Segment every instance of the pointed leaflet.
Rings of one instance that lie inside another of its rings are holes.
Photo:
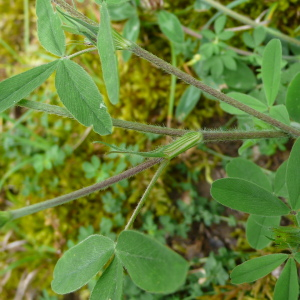
[[[254,163],[250,161],[243,158],[233,158],[226,166],[226,171],[229,177],[234,177],[246,180],[256,184],[262,187],[271,192],[272,191],[272,187],[270,182],[268,178],[264,173],[261,168]]]
[[[53,73],[56,68],[58,64],[59,60],[57,60],[50,63],[39,66],[20,74],[16,75],[1,82],[0,83],[0,112],[1,112],[12,106],[17,104],[21,99],[27,96],[34,90],[38,87]]]
[[[59,97],[71,114],[81,123],[86,126],[94,126],[94,131],[102,135],[106,135],[112,133],[112,121],[96,85],[86,71],[80,66],[74,62],[66,59],[63,59],[58,67],[56,75],[56,86]]]
[[[158,24],[161,30],[167,37],[169,39],[174,43],[184,43],[184,33],[181,25],[179,20],[176,15],[173,14],[169,12],[162,10],[158,12]]]
[[[300,208],[300,154],[300,138],[298,138],[294,144],[288,161],[286,175],[286,180],[287,188],[289,196],[289,202],[292,208],[296,210]]]
[[[264,216],[279,216],[289,214],[290,210],[283,202],[268,191],[255,184],[245,180],[236,178],[225,178],[213,182],[211,190],[211,194],[214,199],[220,203],[233,209],[242,211],[247,213]]]
[[[284,162],[283,162],[277,170],[275,175],[274,184],[274,191],[275,195],[280,196],[286,198],[288,198],[288,194],[286,182],[286,176],[288,160]]]
[[[126,23],[123,30],[123,37],[135,43],[139,35],[140,29],[140,21],[138,16],[136,15],[135,15],[131,17]],[[127,62],[129,59],[131,55],[131,52],[127,50],[123,50],[125,51],[122,51],[122,55],[125,62]]]
[[[38,37],[41,44],[45,49],[55,55],[60,56],[64,56],[65,52],[65,37],[64,32],[61,26],[61,22],[58,15],[54,12],[51,3],[51,1],[47,0],[36,0],[36,13],[38,17],[38,23],[37,21],[38,29]]]
[[[55,267],[53,276],[54,276],[52,283],[52,289],[59,294],[65,294],[76,290],[83,286],[94,276],[95,276],[108,261],[114,253],[114,242],[109,238],[99,235],[92,235],[81,242],[64,253],[62,257],[58,261]]]
[[[296,252],[298,253],[294,254],[294,258],[299,264],[300,262],[300,252]]]
[[[105,300],[109,299],[114,300],[120,300],[122,295],[124,275],[123,277],[123,267],[120,261],[116,256],[111,263],[98,280],[92,292],[89,300]]]
[[[116,249],[116,255],[121,261],[123,265],[127,270],[134,283],[141,288],[147,291],[155,293],[171,293],[178,289],[185,281],[188,269],[188,264],[182,257],[165,246],[159,243],[152,238],[138,232],[129,230],[131,231],[123,231],[118,238]]]
[[[244,63],[237,61],[237,67],[235,71],[227,69],[224,70],[224,78],[225,82],[228,86],[229,87],[235,90],[242,91],[248,91],[256,87],[257,81],[256,77],[251,69]]]
[[[227,19],[225,15],[221,15],[223,16],[218,17],[214,23],[214,29],[216,34],[217,34],[221,33],[224,29],[226,22]]]
[[[202,91],[197,88],[193,86],[189,86],[185,91],[181,97],[179,101],[179,103],[176,109],[176,118],[182,121],[187,117],[189,113],[193,110],[200,98]]]
[[[232,283],[237,284],[245,283],[254,281],[265,276],[283,263],[288,258],[288,254],[273,254],[267,255],[249,260],[234,268],[230,276]]]
[[[245,104],[252,108],[261,112],[267,111],[267,106],[259,100],[248,95],[236,92],[232,92],[227,95],[229,96],[244,104]],[[221,102],[220,107],[225,111],[231,114],[243,115],[247,115],[248,114],[226,103]]]
[[[293,79],[290,84],[287,91],[286,100],[286,107],[291,118],[298,122],[300,122],[300,96],[299,92],[300,80],[300,73],[298,73]]]
[[[109,99],[112,104],[117,104],[119,100],[119,80],[117,60],[110,22],[110,17],[108,11],[106,2],[102,1],[100,9],[100,24],[97,39],[97,45],[100,58],[103,76],[104,81]]]
[[[247,221],[246,230],[246,236],[249,243],[252,248],[257,249],[261,249],[267,246],[271,241],[268,237],[272,237],[273,233],[271,229],[272,228],[278,226],[280,222],[281,217],[269,217],[253,215],[250,215]]]
[[[262,70],[262,78],[264,86],[264,89],[267,100],[269,106],[273,105],[279,90],[281,71],[282,49],[280,39],[274,39],[269,42],[265,48],[263,53]]]
[[[298,277],[297,268],[295,262],[293,258],[290,258],[287,262],[275,286],[274,295],[274,300],[297,300],[299,295],[299,288]]]
[[[269,112],[270,116],[285,124],[290,125],[290,121],[289,114],[285,105],[281,104],[280,105],[276,105],[271,107],[270,108]]]

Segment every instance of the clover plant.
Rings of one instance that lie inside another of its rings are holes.
[[[298,299],[299,291],[297,264],[300,260],[300,229],[299,224],[300,194],[300,132],[299,128],[300,114],[299,93],[300,69],[285,70],[284,84],[289,83],[284,100],[279,92],[282,82],[282,44],[278,38],[299,46],[299,41],[266,28],[267,33],[275,35],[263,49],[260,44],[265,40],[265,29],[247,20],[256,28],[252,35],[244,33],[245,44],[255,50],[255,62],[261,65],[261,94],[250,93],[257,80],[249,69],[224,42],[235,34],[225,29],[226,17],[222,15],[214,21],[213,31],[206,29],[201,32],[205,39],[199,50],[201,66],[200,77],[211,76],[215,81],[224,80],[230,90],[225,94],[177,68],[176,55],[185,52],[186,37],[179,19],[174,14],[162,9],[156,12],[157,24],[170,43],[172,50],[172,65],[136,45],[140,22],[137,15],[137,5],[135,1],[115,0],[95,0],[99,7],[100,23],[93,21],[62,0],[49,0],[36,0],[36,6],[38,35],[41,45],[56,58],[51,62],[36,67],[0,82],[0,113],[17,105],[77,120],[81,124],[92,128],[99,136],[110,135],[115,127],[178,137],[173,141],[150,152],[142,152],[100,142],[112,148],[114,152],[141,156],[149,159],[138,165],[97,183],[65,195],[20,208],[0,212],[0,225],[37,212],[66,203],[105,188],[158,164],[157,170],[124,228],[117,237],[107,229],[108,236],[93,233],[92,227],[83,232],[85,238],[67,250],[58,261],[54,270],[52,288],[57,294],[66,294],[77,290],[86,284],[98,274],[98,278],[89,299],[122,299],[125,270],[137,286],[148,292],[166,294],[174,292],[184,284],[190,264],[178,254],[149,236],[132,229],[135,220],[153,187],[170,160],[193,147],[201,147],[204,142],[215,141],[286,138],[295,140],[290,156],[278,169],[274,178],[267,176],[265,171],[252,162],[242,158],[235,158],[227,164],[227,177],[212,182],[211,195],[216,201],[227,207],[249,214],[246,229],[248,242],[254,249],[262,249],[271,243],[281,251],[253,258],[235,267],[230,274],[232,284],[252,282],[268,274],[283,264],[283,269],[274,289],[274,299]],[[101,62],[102,74],[109,101],[114,105],[119,102],[120,85],[117,54],[120,50],[127,61],[133,53],[173,76],[169,106],[169,118],[173,114],[175,79],[180,79],[189,85],[183,95],[176,110],[176,117],[182,121],[195,106],[202,93],[220,102],[223,110],[238,116],[247,116],[251,121],[253,130],[216,131],[199,129],[195,131],[147,125],[112,118],[103,99],[93,79],[84,68],[72,60],[76,56],[91,52],[98,53]],[[36,89],[54,73],[57,93],[64,107],[26,100],[25,98]],[[87,49],[67,56],[65,30],[85,37]],[[87,177],[103,178],[96,171],[101,166],[97,158],[92,157],[90,162],[85,162],[82,166]],[[51,147],[47,152],[47,162],[35,156],[34,167],[38,170],[51,168],[53,152]],[[112,28],[110,20],[127,20],[122,35]],[[204,0],[205,3],[216,7],[235,17],[231,10],[217,4],[211,0]],[[206,269],[211,271],[219,265],[212,256],[206,263]],[[249,81],[242,85],[236,85],[234,71]],[[223,268],[218,280],[224,285],[228,277]],[[280,226],[281,218],[288,218],[292,226]],[[62,163],[66,154],[63,150],[59,150],[59,163]],[[49,299],[48,294],[44,293],[44,298]]]

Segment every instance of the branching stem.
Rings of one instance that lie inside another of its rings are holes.
[[[133,213],[125,228],[125,230],[127,230],[131,227],[137,216],[140,212],[148,196],[154,185],[158,179],[165,167],[169,164],[169,160],[165,160],[165,161],[161,163],[158,169],[151,180],[138,204]]]
[[[249,139],[272,138],[288,138],[289,136],[287,133],[279,131],[227,131],[213,130],[215,131],[207,130],[200,130],[203,134],[203,138],[204,142],[216,141],[237,140]],[[113,126],[125,129],[136,130],[136,131],[152,133],[177,137],[180,137],[191,130],[176,129],[144,124],[128,121],[116,119],[112,119]],[[16,105],[40,111],[65,117],[74,118],[65,108],[54,105],[47,104],[23,99]]]
[[[97,48],[96,47],[92,47],[87,49],[82,50],[70,55],[65,57],[65,58],[70,59],[71,59],[78,56],[83,54],[86,53],[91,52],[97,50]]]
[[[273,126],[278,128],[292,136],[300,136],[300,131],[277,120],[248,106],[232,98],[227,95],[212,88],[188,74],[174,67],[170,64],[135,44],[133,44],[130,50],[136,55],[150,62],[157,67],[163,69],[166,73],[172,74],[176,76],[185,82],[198,88],[216,98],[253,116]]]
[[[114,184],[139,173],[163,161],[163,158],[159,158],[155,159],[150,159],[145,162],[140,164],[137,166],[132,168],[125,171],[120,174],[114,176],[103,181],[92,185],[76,191],[72,192],[68,194],[57,197],[50,200],[43,201],[43,202],[31,205],[15,210],[9,211],[12,216],[12,220],[20,218],[24,216],[32,214],[46,209],[58,206],[62,204],[67,203],[71,201],[88,195],[92,193],[106,188]]]
[[[136,55],[151,62],[154,65],[162,69],[168,73],[175,76],[179,78],[185,82],[198,88],[222,101],[247,113],[271,125],[280,129],[285,132],[294,137],[300,136],[300,131],[279,121],[248,106],[212,88],[207,85],[175,67],[135,44],[132,44],[129,50],[133,52]],[[78,18],[88,23],[93,25],[97,25],[97,23],[91,20],[76,10],[71,6],[67,4],[64,0],[51,0],[55,3],[60,6],[73,16]],[[206,2],[216,7],[217,3],[212,0],[206,0]],[[256,22],[249,19],[249,24],[254,26]],[[224,13],[228,12],[226,6],[223,10],[223,6],[222,8]],[[240,17],[241,21],[244,17],[238,14],[236,14]],[[291,40],[289,42],[295,43],[294,39],[290,38]],[[286,35],[281,34],[281,37]]]

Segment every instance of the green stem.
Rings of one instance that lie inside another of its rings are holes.
[[[168,128],[157,126],[138,123],[127,121],[116,119],[112,119],[113,126],[126,129],[130,129],[143,132],[148,132],[158,134],[168,135],[175,136],[181,136],[188,132],[187,130],[176,129]],[[69,113],[67,109],[55,105],[51,105],[39,102],[32,101],[23,99],[16,104],[20,106],[40,111],[61,116],[70,118],[74,117]]]
[[[25,0],[23,1],[24,13],[24,44],[25,52],[28,52],[29,48],[30,31],[29,16],[29,0]]]
[[[219,141],[223,141],[251,139],[256,139],[277,138],[289,138],[289,135],[283,132],[277,131],[202,131],[203,135],[203,141],[206,142]]]
[[[50,200],[43,201],[43,202],[31,205],[16,210],[8,211],[12,215],[12,220],[20,218],[24,216],[32,214],[46,209],[58,206],[71,201],[88,195],[92,193],[106,188],[116,183],[139,173],[159,163],[164,159],[159,158],[157,159],[150,159],[143,163],[142,163],[137,166],[127,170],[122,173],[107,179],[103,181],[68,194],[54,198]]]
[[[203,26],[203,29],[205,29],[209,28],[209,26],[223,13],[221,12],[217,12],[213,17],[209,19],[207,23]],[[236,0],[231,2],[227,5],[225,6],[228,8],[235,8],[235,7],[244,3],[248,1],[249,0]]]
[[[85,53],[91,52],[97,50],[97,48],[96,47],[92,47],[92,48],[85,49],[77,52],[71,55],[65,57],[65,58],[70,59],[71,59]]]
[[[148,196],[154,185],[158,179],[165,167],[169,164],[169,160],[164,160],[166,161],[162,162],[155,174],[151,180],[151,181],[147,187],[147,188],[139,202],[132,215],[125,228],[125,230],[127,230],[131,227],[137,216],[140,212]]]
[[[198,88],[220,100],[249,114],[273,126],[278,128],[292,136],[300,136],[300,131],[277,120],[250,107],[212,88],[188,74],[174,67],[170,64],[161,59],[149,52],[135,44],[133,44],[130,50],[136,55],[151,62],[154,65],[162,69],[167,73],[172,74],[176,76],[185,82]]]
[[[129,50],[135,54],[147,60],[156,66],[163,69],[163,70],[172,75],[172,74],[181,79],[185,82],[198,88],[202,90],[224,102],[268,123],[273,126],[278,128],[292,136],[300,136],[300,131],[277,120],[267,115],[257,111],[240,102],[206,85],[200,81],[174,67],[170,64],[161,59],[145,50],[137,45],[132,43]],[[77,11],[71,6],[67,4],[62,0],[51,0],[63,8],[72,15],[81,19],[90,24],[95,25],[95,22],[86,17]],[[204,0],[208,2],[212,0]],[[216,3],[214,1],[211,2]],[[239,14],[236,15],[240,16]],[[254,21],[250,20],[255,23]]]
[[[68,13],[72,15],[72,16],[77,18],[87,23],[92,25],[96,26],[100,25],[98,23],[90,19],[84,15],[79,12],[70,5],[63,0],[52,0],[52,2],[58,5],[62,8]]]
[[[290,136],[284,132],[276,131],[220,131],[216,130],[212,131],[206,130],[200,130],[203,134],[203,138],[204,142],[216,141],[237,140],[249,139],[282,138],[287,138]],[[127,121],[116,119],[112,119],[113,126],[116,127],[144,132],[166,135],[175,136],[179,137],[190,131],[188,130],[176,129],[144,124]],[[28,108],[48,113],[70,118],[74,118],[65,108],[61,107],[28,100],[24,99],[17,103],[17,105]]]
[[[172,75],[171,76],[170,92],[169,101],[168,111],[167,120],[167,127],[171,127],[171,123],[173,115],[174,105],[175,94],[176,86],[176,76]],[[172,66],[176,67],[177,63],[176,56],[175,47],[173,43],[172,42],[170,43],[171,49],[171,62]]]
[[[247,17],[241,15],[235,12],[219,3],[214,1],[215,0],[203,0],[203,1],[212,6],[218,10],[223,12],[225,14],[245,24],[249,25],[254,28],[261,26],[262,25],[258,23]],[[271,28],[265,27],[265,29],[268,33],[285,41],[291,43],[295,45],[300,46],[300,41],[291,37],[288,36]]]

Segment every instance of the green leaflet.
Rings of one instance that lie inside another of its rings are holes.
[[[288,160],[284,161],[277,170],[275,175],[274,186],[274,192],[276,196],[280,196],[286,198],[288,198],[288,195],[286,181],[286,172],[287,168]]]
[[[150,237],[138,232],[130,230],[126,230],[121,233],[118,239],[116,249],[116,256],[118,257],[129,274],[134,283],[141,288],[149,292],[160,293],[170,293],[175,291],[184,283],[188,269],[188,263],[179,255]]]
[[[242,103],[248,105],[248,106],[261,112],[265,112],[268,108],[267,107],[264,103],[257,99],[248,95],[236,92],[232,92],[227,95]],[[231,114],[242,115],[246,115],[248,114],[226,103],[221,102],[220,105],[223,110]]]
[[[0,97],[0,112],[1,112],[18,103],[22,99],[30,94],[34,90],[40,86],[55,70],[60,60],[57,60],[50,63],[39,66],[29,70],[23,73],[19,74],[0,82],[0,88],[1,92]]]
[[[254,281],[265,276],[279,266],[288,258],[288,254],[273,254],[267,255],[249,260],[234,268],[230,276],[232,283],[237,284],[245,283]]]
[[[290,84],[287,91],[286,100],[286,107],[291,118],[295,120],[296,122],[300,122],[300,97],[299,93],[300,79],[300,73],[298,73],[293,79]]]
[[[226,15],[221,15],[223,16],[218,17],[214,23],[214,29],[216,34],[218,34],[222,32],[223,31],[227,20]]]
[[[300,208],[300,171],[299,173],[300,167],[300,138],[298,138],[294,144],[288,161],[286,173],[286,183],[289,196],[289,202],[292,208],[296,210]]]
[[[234,178],[223,178],[225,179],[220,179],[213,182],[211,190],[211,194],[214,199],[220,203],[233,209],[242,211],[247,213],[264,216],[279,216],[289,214],[290,210],[281,200],[276,197],[270,192],[251,182],[242,179]]]
[[[117,104],[119,101],[119,93],[120,85],[119,80],[117,60],[110,21],[110,17],[108,12],[107,5],[105,1],[103,1],[100,8],[100,15],[101,19],[97,39],[97,45],[100,58],[103,76],[104,81],[109,99],[112,104]]]
[[[179,103],[176,109],[176,118],[182,122],[190,113],[194,108],[199,100],[201,96],[202,91],[199,89],[193,86],[189,86],[184,92],[179,101]]]
[[[158,12],[158,23],[161,30],[167,37],[171,42],[176,43],[184,43],[184,33],[181,25],[179,20],[176,15],[173,14],[169,12],[162,10]]]
[[[255,76],[253,72],[245,63],[237,61],[237,69],[235,70],[224,69],[224,79],[226,84],[231,88],[240,91],[248,91],[252,89],[256,86],[257,82],[256,76]]]
[[[112,21],[123,21],[132,17],[132,16],[137,14],[136,8],[132,4],[132,2],[124,2],[120,5],[110,5],[108,6],[109,14],[111,18]],[[102,2],[104,0],[98,0],[99,2],[101,1]]]
[[[267,246],[271,241],[269,238],[271,238],[273,234],[271,228],[272,228],[279,225],[280,221],[281,218],[277,216],[278,217],[269,217],[253,215],[250,215],[247,221],[246,232],[246,236],[249,243],[252,248],[257,249],[261,249]]]
[[[290,258],[287,262],[277,282],[276,283],[274,293],[274,300],[297,300],[299,295],[299,288],[298,277],[297,268],[295,262],[293,258]]]
[[[290,121],[289,114],[285,105],[281,104],[270,107],[270,108],[269,112],[270,116],[285,124],[290,125]]]
[[[65,106],[74,117],[81,123],[86,126],[93,126],[94,131],[101,135],[109,135],[112,131],[112,123],[111,118],[104,103],[97,87],[90,76],[88,74],[83,68],[74,62],[66,59],[63,59],[59,65],[57,70],[55,83],[59,97]]]
[[[256,184],[269,191],[272,192],[272,187],[270,182],[268,178],[263,172],[261,168],[251,161],[247,160],[243,158],[233,158],[226,166],[226,171],[229,177],[234,177],[246,180]]]
[[[253,32],[253,36],[254,46],[257,47],[265,40],[266,35],[266,31],[264,26],[260,26],[256,28],[255,28]]]
[[[64,253],[64,254],[58,261],[54,270],[54,278],[52,282],[52,289],[59,294],[65,294],[76,290],[83,286],[95,275],[96,275],[109,260],[114,252],[114,242],[109,238],[99,235],[92,235],[81,242]]]
[[[299,264],[300,262],[300,252],[296,252],[298,253],[294,254],[294,258]]]
[[[90,296],[90,300],[105,300],[109,299],[114,300],[120,300],[122,296],[124,275],[123,272],[123,267],[120,261],[117,257],[114,257],[113,261],[101,276],[98,280]]]
[[[133,42],[136,42],[139,35],[140,29],[140,21],[138,16],[137,15],[133,15],[126,23],[123,30],[123,37]],[[127,50],[124,50],[122,53],[124,61],[127,62],[129,59],[131,55],[131,52]]]
[[[38,17],[37,25],[38,29],[38,37],[41,44],[45,49],[55,55],[60,56],[64,56],[65,52],[65,35],[63,30],[61,26],[61,22],[57,14],[53,10],[51,3],[51,1],[47,0],[36,0],[36,13]]]
[[[90,43],[94,44],[95,46],[96,42],[96,38],[98,30],[98,26],[94,26],[85,22],[85,21],[79,19],[74,17],[67,14],[62,10],[58,7],[56,8],[62,19],[68,26],[69,24],[69,28],[68,30],[76,34],[80,34],[86,37]]]
[[[268,105],[270,106],[274,103],[279,90],[281,73],[281,69],[282,51],[281,43],[279,39],[274,39],[269,42],[265,48],[263,53],[262,70],[262,78],[264,86],[264,89],[267,100]]]

